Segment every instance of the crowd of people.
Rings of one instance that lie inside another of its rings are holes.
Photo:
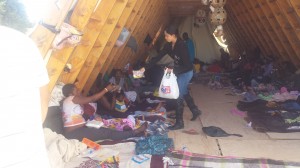
[[[183,114],[184,110],[184,100],[192,114],[191,121],[194,121],[202,114],[189,91],[188,86],[195,73],[200,73],[199,60],[195,59],[193,44],[187,33],[183,33],[183,38],[180,37],[176,26],[168,26],[164,32],[164,37],[166,42],[162,49],[157,52],[156,56],[151,59],[146,63],[138,62],[135,66],[128,65],[123,69],[114,69],[106,81],[100,76],[96,81],[88,96],[82,95],[77,89],[75,84],[65,84],[62,88],[62,92],[64,96],[61,105],[61,109],[64,126],[64,134],[66,138],[82,140],[84,137],[94,141],[106,139],[120,140],[140,136],[144,136],[148,126],[148,121],[141,122],[131,116],[138,112],[144,114],[143,112],[158,112],[162,111],[166,112],[167,104],[175,101],[175,124],[168,127],[169,130],[176,130],[184,128]],[[264,58],[260,57],[259,48],[254,52],[242,55],[235,67],[228,53],[221,49],[221,59],[218,63],[211,67],[211,69],[228,73],[231,79],[231,83],[238,89],[244,92],[252,93],[256,91],[260,92],[265,90],[270,91],[276,87],[285,85],[288,90],[300,90],[300,84],[299,75],[292,63],[288,62],[279,63],[271,56]],[[28,97],[27,90],[36,93],[45,93],[44,89],[38,90],[46,84],[48,80],[46,71],[39,54],[36,48],[26,45],[33,43],[23,39],[22,44],[16,46],[26,46],[33,51],[25,51],[37,57],[26,57],[26,62],[31,61],[35,63],[42,62],[35,67],[39,69],[42,74],[34,73],[30,68],[25,76],[29,76],[30,81],[26,79],[22,80],[25,91],[15,85],[9,85],[15,80],[7,81],[6,89],[15,86],[10,93],[5,91],[3,96],[15,98],[11,100],[6,98],[6,105],[14,106],[12,102],[18,99],[18,94],[23,94]],[[157,88],[158,88],[165,68],[170,72],[172,71],[176,74],[179,91],[179,97],[173,101],[166,100],[154,96]],[[1,133],[0,141],[6,142],[0,144],[6,144],[14,141],[10,138],[5,136],[19,132],[24,132],[21,137],[26,137],[34,131],[41,133],[41,128],[32,130],[11,127],[5,134]],[[32,112],[33,118],[40,116],[40,122],[36,122],[40,125],[46,116],[45,103],[45,95],[40,99],[35,97],[36,103],[42,103],[43,107],[42,109],[39,104]],[[3,43],[11,50],[6,53],[13,62],[22,63],[18,60],[25,60],[18,57],[14,58],[18,53],[9,53],[12,51],[18,51],[11,48],[11,43]],[[86,124],[91,121],[98,121],[108,125],[105,127],[97,129],[86,127]],[[155,64],[167,55],[173,59],[172,63],[163,66]],[[138,71],[142,69],[145,70],[145,78],[134,78],[133,73],[134,70]],[[20,122],[25,128],[27,124],[31,129],[34,126],[22,118]],[[27,159],[17,158],[16,162],[32,163],[32,159]],[[45,153],[44,149],[31,154],[36,158],[41,153],[43,157]],[[3,31],[17,36],[21,35],[2,27]],[[43,145],[40,133],[35,145]],[[14,164],[15,162],[7,159],[5,165]],[[23,72],[17,65],[13,72]],[[13,75],[5,76],[9,79],[13,76],[21,76],[13,73]],[[112,129],[111,124],[118,125],[116,129]],[[17,108],[12,110],[20,113],[20,109]],[[248,95],[249,100],[254,97]],[[287,82],[292,82],[292,85],[288,85]],[[41,77],[41,81],[37,80]],[[20,95],[23,99],[24,95]],[[40,110],[42,112],[37,115]]]

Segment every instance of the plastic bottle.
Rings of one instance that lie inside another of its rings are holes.
[[[95,149],[91,148],[87,148],[87,149],[81,152],[81,156],[85,156],[84,157],[93,155],[93,154],[95,151]]]

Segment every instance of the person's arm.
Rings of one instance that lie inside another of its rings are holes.
[[[110,110],[114,110],[114,109],[116,102],[116,94],[115,93],[113,94],[112,103],[110,109]]]
[[[72,103],[81,104],[85,104],[96,101],[97,100],[103,97],[106,93],[110,91],[114,91],[116,89],[115,85],[110,84],[107,86],[99,92],[93,95],[88,97],[82,96],[75,96],[72,101],[74,102]]]
[[[169,48],[170,48],[170,44],[168,43],[166,44],[165,44],[164,48],[160,51],[156,57],[152,58],[148,64],[147,64],[145,68],[148,69],[150,69],[152,67],[167,54],[168,54]]]

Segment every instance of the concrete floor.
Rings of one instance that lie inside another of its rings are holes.
[[[187,148],[191,152],[211,155],[224,156],[233,156],[251,158],[266,158],[279,160],[300,162],[300,133],[259,133],[248,127],[242,117],[230,113],[230,109],[236,107],[236,103],[242,97],[226,95],[226,93],[230,93],[230,90],[212,90],[205,86],[198,84],[193,84],[191,91],[192,96],[196,103],[203,113],[196,121],[190,122],[191,113],[186,106],[184,114],[185,127],[183,130],[171,131],[169,133],[169,137],[174,139],[175,147],[177,149]],[[235,133],[243,135],[243,137],[236,137],[234,136],[218,138],[207,137],[202,131],[202,126],[216,126],[220,127],[229,133]],[[189,130],[193,129],[199,133],[198,135],[190,135],[182,132],[184,130]]]

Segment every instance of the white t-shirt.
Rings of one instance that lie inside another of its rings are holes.
[[[82,107],[78,104],[73,103],[72,99],[73,101],[74,96],[70,96],[66,98],[63,103],[63,113],[64,127],[70,127],[83,124],[85,123],[85,120],[82,115],[83,113],[84,112]]]
[[[47,156],[42,125],[40,93],[40,87],[46,85],[49,81],[48,75],[42,58],[37,48],[31,39],[23,34],[14,30],[0,26],[0,61],[0,75],[1,79],[0,86],[0,105],[1,109],[0,136],[0,168],[5,167],[18,167],[22,168],[33,167],[49,167],[49,161]]]

